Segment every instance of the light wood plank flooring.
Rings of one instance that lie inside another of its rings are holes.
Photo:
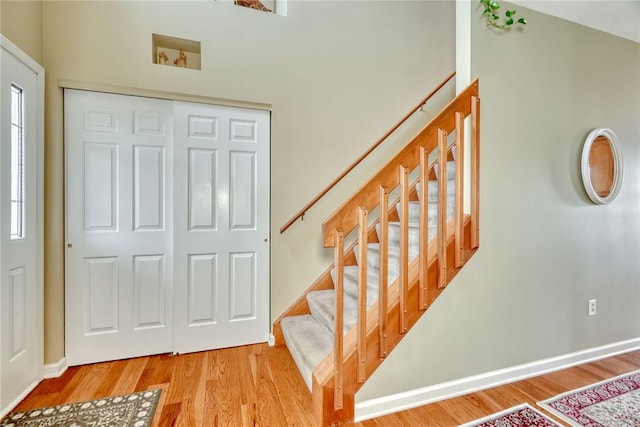
[[[311,396],[285,347],[269,347],[265,344],[175,356],[163,355],[124,360],[69,368],[60,378],[44,380],[15,410],[22,411],[41,407],[94,399],[156,388],[163,390],[152,426],[239,426],[312,426]],[[525,402],[535,407],[536,402],[560,393],[632,371],[640,369],[640,350],[530,379],[363,422],[352,424],[360,427],[455,426]]]

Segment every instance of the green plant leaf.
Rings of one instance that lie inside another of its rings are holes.
[[[480,6],[483,10],[481,16],[485,18],[488,26],[490,26],[500,30],[507,30],[517,22],[518,24],[525,25],[527,20],[524,18],[519,18],[516,22],[515,20],[516,10],[506,10],[504,18],[499,15],[497,11],[500,9],[500,0],[479,0]]]

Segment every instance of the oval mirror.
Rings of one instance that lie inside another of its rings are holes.
[[[590,199],[597,204],[604,204],[609,203],[615,199],[621,187],[623,172],[623,162],[618,140],[614,132],[606,128],[600,128],[592,131],[587,137],[583,148],[581,166],[583,183],[586,191]]]

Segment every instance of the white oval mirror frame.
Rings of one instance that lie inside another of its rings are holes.
[[[583,147],[581,165],[582,178],[585,189],[590,199],[597,204],[607,204],[614,200],[617,196],[621,188],[623,176],[623,161],[618,139],[614,132],[607,128],[599,128],[590,132],[586,139]],[[594,142],[602,137],[607,138],[613,160],[613,179],[608,194],[604,196],[599,194],[594,187],[593,182],[593,176],[590,159]]]

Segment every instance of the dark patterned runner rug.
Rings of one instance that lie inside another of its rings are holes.
[[[560,427],[562,426],[527,404],[523,404],[489,416],[463,425],[462,427]]]
[[[636,371],[553,397],[537,404],[569,423],[570,425],[580,427],[584,426],[593,427],[635,427],[640,426],[640,371]]]
[[[161,392],[159,389],[95,400],[32,410],[24,412],[11,413],[0,423],[0,427],[82,427],[86,426],[97,427],[149,427],[153,418]]]

